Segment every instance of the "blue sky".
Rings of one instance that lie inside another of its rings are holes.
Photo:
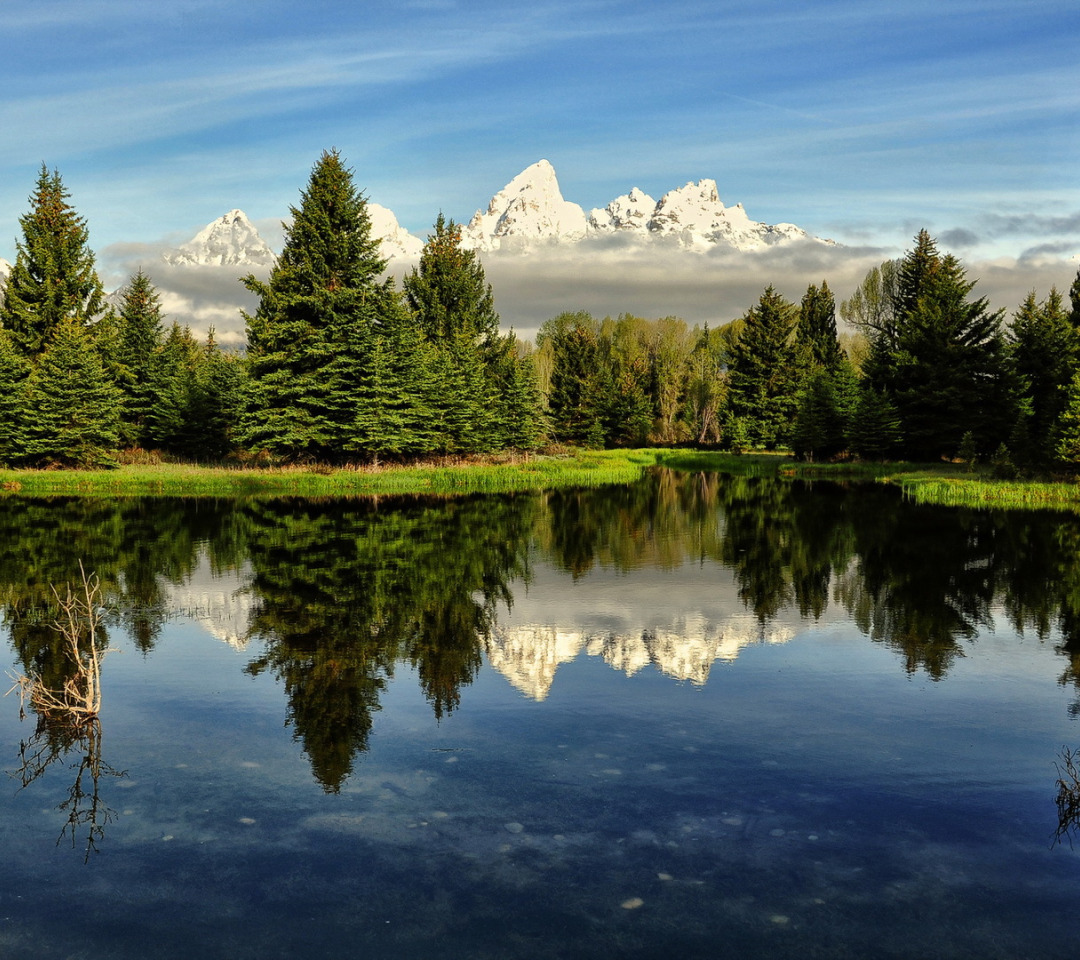
[[[725,203],[741,202],[755,220],[794,222],[815,234],[896,254],[923,225],[964,258],[1080,254],[1080,5],[1074,0],[731,0],[654,2],[385,0],[379,3],[200,0],[0,0],[0,256],[13,260],[18,224],[41,162],[59,169],[99,251],[115,243],[185,239],[233,206],[260,222],[284,218],[323,148],[340,148],[370,199],[394,210],[405,227],[422,235],[439,211],[464,221],[522,168],[544,156],[554,163],[565,197],[586,207],[601,206],[636,184],[655,197],[692,179],[714,178]]]

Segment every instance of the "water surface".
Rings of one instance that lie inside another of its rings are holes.
[[[41,957],[904,957],[1075,957],[1080,855],[1058,829],[1055,764],[1063,746],[1080,747],[1079,522],[1070,516],[920,508],[888,489],[656,472],[631,487],[518,496],[357,501],[0,500],[0,578],[9,668],[61,679],[67,667],[50,624],[49,585],[77,576],[78,560],[97,572],[112,604],[100,724],[77,736],[0,700],[0,742],[11,774],[0,801],[6,869],[0,882],[0,954]]]

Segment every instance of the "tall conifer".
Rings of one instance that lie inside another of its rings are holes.
[[[390,281],[379,282],[387,262],[379,255],[379,240],[373,237],[365,198],[355,187],[351,171],[344,165],[337,151],[324,152],[314,167],[299,207],[291,208],[293,222],[285,227],[285,245],[266,282],[249,275],[243,283],[261,299],[254,315],[246,315],[250,378],[239,433],[244,443],[288,457],[339,458],[353,436],[355,417],[354,396],[371,339],[366,333],[377,325],[389,299],[395,297]]]
[[[94,256],[88,245],[88,230],[85,222],[68,202],[69,195],[57,170],[50,173],[43,163],[34,192],[29,199],[31,210],[19,219],[23,237],[17,244],[17,257],[7,281],[0,313],[0,323],[9,333],[14,343],[26,356],[35,357],[41,354],[60,325],[68,319],[83,326],[97,319],[106,309],[104,289],[96,271]]]

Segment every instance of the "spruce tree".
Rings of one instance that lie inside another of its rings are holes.
[[[524,401],[530,393],[509,359],[514,349],[512,336],[501,335],[493,294],[476,252],[462,247],[461,226],[439,214],[421,255],[420,262],[403,280],[404,299],[417,327],[436,351],[432,370],[438,384],[433,411],[440,428],[442,450],[469,452],[505,447],[511,433],[530,438],[540,432],[540,405],[529,408]],[[510,421],[517,417],[529,421],[513,426]]]
[[[924,229],[917,235],[915,247],[901,260],[897,270],[890,323],[874,335],[864,370],[869,387],[886,394],[899,416],[906,456],[922,460],[954,455],[965,432],[971,430],[981,451],[988,452],[1007,434],[1015,418],[1012,384],[1006,362],[1001,331],[1002,312],[989,312],[987,298],[970,298],[974,283],[967,280],[964,269],[954,256],[939,254],[935,242]]]
[[[1033,446],[1034,457],[1044,463],[1053,459],[1055,455],[1057,421],[1065,402],[1065,394],[1080,359],[1080,333],[1073,325],[1057,290],[1053,288],[1045,301],[1037,302],[1035,293],[1031,292],[1015,313],[1010,332],[1008,350],[1021,399],[1022,411],[1015,430],[1024,422],[1028,445]],[[1015,450],[1016,455],[1023,461],[1023,450]]]
[[[105,365],[88,332],[73,318],[66,318],[56,327],[28,381],[28,400],[34,414],[26,427],[26,457],[32,463],[90,467],[113,466],[118,443],[121,396],[108,374]]]
[[[156,398],[163,333],[160,298],[149,277],[140,269],[122,291],[113,358],[116,368],[116,381],[122,392],[121,441],[125,446],[146,446],[150,441],[150,422]]]
[[[807,289],[800,306],[797,333],[797,340],[805,348],[811,368],[835,371],[844,357],[837,336],[835,298],[824,280],[820,288],[812,284]]]
[[[797,402],[797,373],[793,340],[796,322],[796,308],[770,285],[743,318],[743,329],[735,346],[730,369],[728,394],[729,418],[744,421],[751,445],[769,447],[788,442]]]
[[[373,331],[393,298],[392,281],[379,282],[387,262],[379,254],[379,240],[373,236],[365,197],[354,186],[352,174],[335,151],[328,151],[316,163],[298,207],[291,208],[293,222],[285,228],[285,245],[266,282],[249,275],[243,283],[261,299],[254,315],[246,315],[249,377],[239,435],[246,445],[288,457],[340,458],[346,445],[354,441],[355,396]]]
[[[402,284],[406,302],[424,333],[434,342],[446,342],[461,334],[479,344],[487,344],[499,337],[499,317],[495,310],[492,288],[486,280],[483,268],[475,251],[461,248],[461,227],[440,213],[435,221],[433,233],[425,243],[418,266],[405,277]]]
[[[84,326],[98,319],[106,310],[104,289],[96,271],[94,256],[88,245],[88,230],[85,222],[68,202],[69,195],[57,170],[50,173],[44,164],[40,171],[34,193],[30,196],[31,210],[19,219],[23,237],[17,244],[17,257],[7,281],[0,313],[0,325],[7,330],[17,348],[27,357],[37,357],[44,351],[54,332],[67,320]]]
[[[27,381],[31,371],[31,365],[16,347],[7,331],[0,327],[0,464],[11,466],[20,463],[26,454],[26,429],[31,416],[28,406]]]
[[[1074,469],[1080,467],[1080,371],[1072,377],[1064,392],[1064,408],[1061,414],[1055,452],[1057,460]]]

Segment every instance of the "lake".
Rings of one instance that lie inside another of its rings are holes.
[[[5,867],[0,885],[0,956],[47,958],[843,958],[1074,958],[1080,951],[1080,831],[1056,806],[1065,750],[1080,749],[1080,518],[1068,514],[990,512],[917,506],[881,484],[812,483],[655,470],[631,486],[459,499],[265,500],[14,498],[0,499],[0,586],[7,669],[59,684],[70,671],[55,629],[50,585],[78,579],[79,562],[99,576],[108,607],[100,721],[80,728],[21,709],[15,693],[0,702],[0,748],[7,786],[0,794]]]

